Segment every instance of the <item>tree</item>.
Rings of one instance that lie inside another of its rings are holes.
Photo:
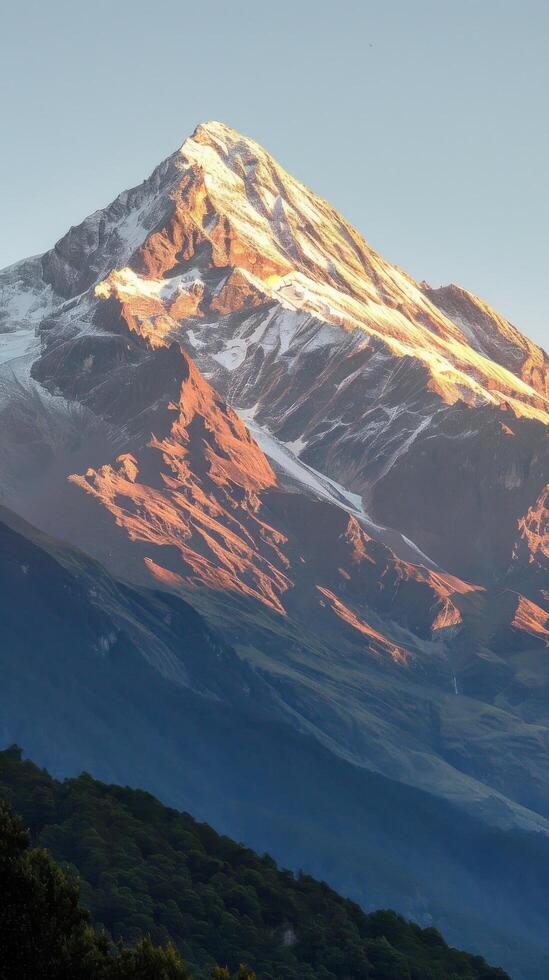
[[[91,927],[87,913],[78,904],[78,885],[69,881],[43,850],[29,848],[29,836],[19,818],[14,816],[6,803],[0,803],[0,890],[2,897],[0,908],[0,938],[2,979],[28,977],[84,978],[93,976],[106,954],[104,946]]]
[[[69,880],[44,849],[30,849],[30,838],[21,821],[5,802],[0,802],[0,972],[0,980],[19,980],[38,976],[44,980],[171,980],[190,980],[173,945],[163,949],[155,947],[146,937],[133,949],[113,948],[106,937],[97,934],[91,926],[88,913],[79,905],[79,888],[75,881]]]
[[[189,975],[185,969],[178,954],[172,945],[168,945],[165,949],[154,946],[149,939],[145,938],[133,949],[124,949],[121,953],[112,977],[121,980],[132,978],[132,980],[190,980]]]
[[[226,967],[216,967],[212,972],[212,980],[256,980],[256,976],[255,972],[249,970],[247,966],[241,964],[237,972],[232,975]]]

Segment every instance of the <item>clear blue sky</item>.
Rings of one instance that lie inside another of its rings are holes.
[[[46,249],[71,225],[144,177],[202,121],[219,118],[262,143],[294,174],[335,205],[384,256],[435,285],[454,280],[479,293],[532,337],[549,347],[549,196],[548,192],[549,104],[549,3],[545,0],[288,0],[193,0],[22,0],[4,5],[0,41],[3,147],[0,156],[1,215],[0,266]]]

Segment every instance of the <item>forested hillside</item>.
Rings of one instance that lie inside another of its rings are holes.
[[[280,870],[270,856],[261,857],[189,816],[164,806],[147,793],[103,784],[86,775],[60,783],[21,757],[20,749],[12,748],[0,753],[0,796],[21,815],[35,845],[46,849],[64,869],[68,882],[43,853],[28,850],[28,840],[6,809],[3,813],[0,849],[3,901],[0,937],[4,950],[17,920],[17,955],[44,933],[50,946],[57,936],[67,955],[98,961],[103,972],[77,974],[85,976],[185,977],[171,942],[196,980],[237,970],[243,962],[262,980],[357,978],[376,980],[483,980],[507,977],[503,971],[489,967],[482,958],[449,948],[435,928],[422,929],[388,910],[365,914],[358,906],[311,877]],[[148,943],[113,953],[90,933],[85,914],[78,908],[74,881],[80,879],[80,898],[98,928],[103,927],[112,939],[134,946],[146,937],[165,949],[155,949]],[[52,961],[47,977],[67,976],[66,967]],[[4,979],[24,975],[11,971],[5,954],[0,974]],[[22,900],[19,885],[21,881],[26,882]]]

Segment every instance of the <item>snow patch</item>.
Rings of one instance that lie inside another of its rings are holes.
[[[308,443],[308,441],[301,436],[297,439],[292,441],[286,441],[282,443],[294,456],[299,456]]]
[[[411,540],[399,532],[393,532],[388,528],[374,522],[364,509],[361,496],[348,490],[342,485],[309,466],[297,457],[292,450],[293,445],[299,444],[302,440],[297,440],[293,443],[283,443],[254,421],[254,416],[258,405],[246,410],[237,409],[237,413],[247,427],[266,456],[293,481],[314,495],[328,501],[356,517],[374,537],[379,536],[383,541],[385,534],[397,534],[402,541],[416,556],[415,561],[419,564],[425,564],[429,567],[436,568],[436,564]]]
[[[245,342],[237,340],[228,343],[224,350],[212,355],[213,359],[228,370],[233,371],[239,367],[245,360],[248,348]]]
[[[383,530],[380,526],[374,523],[364,510],[360,495],[348,491],[340,484],[307,465],[297,458],[287,444],[281,442],[263,428],[253,421],[251,410],[246,411],[238,410],[239,416],[246,425],[264,453],[295,481],[310,490],[316,495],[328,500],[358,517],[370,527],[376,530]]]
[[[26,356],[40,345],[34,329],[23,329],[9,333],[4,333],[0,334],[0,366],[10,362]]]

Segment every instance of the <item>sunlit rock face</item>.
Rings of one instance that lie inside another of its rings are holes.
[[[549,562],[549,485],[546,484],[535,503],[530,507],[524,517],[519,520],[520,537],[527,547],[528,559],[530,563],[548,566]]]
[[[518,520],[518,533],[513,551],[512,560],[506,573],[505,584],[523,594],[545,612],[549,609],[549,483],[543,489],[538,498]],[[536,619],[540,622],[540,616],[536,614]]]
[[[398,557],[384,544],[373,539],[356,517],[330,502],[321,502],[281,487],[268,459],[239,417],[209,385],[186,354],[174,344],[169,348],[173,376],[180,386],[177,398],[156,412],[155,430],[164,429],[166,413],[172,414],[168,432],[152,436],[145,446],[133,441],[133,451],[122,453],[112,462],[70,476],[70,482],[100,502],[132,541],[140,544],[139,556],[155,580],[175,591],[211,590],[218,599],[223,593],[255,600],[279,615],[292,617],[314,632],[347,632],[349,641],[375,657],[393,659],[403,664],[417,659],[422,639],[429,639],[439,628],[462,621],[450,597],[475,587]],[[392,640],[394,628],[411,630],[404,646]],[[163,347],[150,356],[160,360],[169,352]],[[390,624],[379,627],[389,613]],[[431,662],[438,671],[436,655]]]

